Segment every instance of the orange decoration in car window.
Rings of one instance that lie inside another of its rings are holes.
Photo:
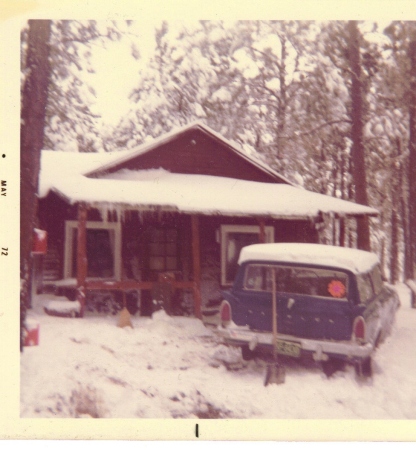
[[[342,298],[345,296],[346,292],[346,288],[344,284],[340,281],[336,280],[332,280],[328,285],[328,291],[331,295],[333,297],[338,298]]]

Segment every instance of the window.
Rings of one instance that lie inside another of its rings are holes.
[[[372,298],[374,293],[370,276],[369,272],[365,274],[361,274],[357,276],[357,281],[360,298],[360,302],[362,303],[366,303],[367,302]]]
[[[86,249],[88,263],[87,270],[87,277],[92,278],[110,278],[121,279],[121,230],[120,223],[110,222],[106,223],[102,222],[87,222]],[[65,236],[64,278],[75,278],[77,275],[77,243],[78,225],[77,221],[66,221]]]
[[[260,226],[235,225],[221,225],[221,285],[231,285],[233,282],[238,269],[238,259],[242,248],[249,245],[259,243]],[[268,225],[265,229],[265,242],[274,242],[274,228]]]
[[[371,272],[371,276],[375,293],[377,296],[382,290],[384,285],[383,282],[381,271],[381,269],[379,265],[378,265],[374,267],[374,268]]]
[[[244,282],[244,289],[248,290],[272,292],[272,270],[275,270],[276,287],[276,291],[280,292],[313,296],[317,296],[338,299],[346,299],[347,295],[348,277],[346,273],[333,270],[284,266],[256,264],[250,264],[246,267]]]
[[[166,229],[152,229],[149,235],[149,269],[156,272],[165,271],[174,271],[178,270],[178,233],[176,229],[170,228]]]

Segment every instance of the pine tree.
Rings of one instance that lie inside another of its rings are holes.
[[[26,63],[27,73],[22,92],[21,127],[21,205],[20,224],[21,232],[20,255],[20,276],[22,283],[20,297],[21,351],[23,347],[23,333],[26,314],[26,307],[31,303],[29,286],[32,263],[31,256],[33,230],[35,226],[37,207],[37,193],[40,162],[40,153],[43,146],[46,108],[50,75],[49,54],[49,43],[51,24],[50,20],[29,20],[27,59]]]

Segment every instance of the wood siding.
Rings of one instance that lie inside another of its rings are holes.
[[[122,278],[144,282],[155,282],[158,278],[158,272],[149,268],[150,256],[149,252],[150,236],[154,230],[175,230],[177,237],[177,270],[173,271],[177,281],[185,283],[194,282],[194,271],[192,253],[192,239],[191,216],[177,213],[160,213],[156,212],[140,214],[136,211],[126,212],[122,222],[122,247],[121,254],[122,266],[121,270]],[[200,284],[201,302],[203,308],[211,302],[217,302],[221,297],[221,262],[221,246],[219,239],[221,225],[260,225],[259,220],[254,218],[238,218],[219,216],[199,216],[200,270]],[[49,246],[58,249],[60,262],[60,278],[63,277],[63,269],[65,233],[65,220],[77,220],[77,207],[67,204],[55,194],[51,193],[39,202],[39,227],[48,231]],[[279,242],[318,242],[318,235],[312,223],[308,221],[290,220],[274,220],[262,218],[265,227],[273,226],[274,230],[274,241]],[[101,221],[99,211],[90,208],[87,214],[87,221]],[[150,291],[142,291],[142,301],[151,304]],[[177,291],[179,296],[177,301],[181,302],[184,294],[188,296],[191,292]]]
[[[146,262],[149,257],[147,243],[148,230],[169,228],[177,230],[178,234],[178,270],[181,274],[180,278],[184,281],[192,280],[192,257],[190,216],[181,214],[169,213],[148,213],[141,215],[133,211],[127,213],[122,223],[122,270],[123,278],[137,279],[134,266],[141,271],[142,281],[152,281],[156,275],[149,272]],[[252,218],[238,218],[218,216],[200,216],[200,240],[202,280],[220,281],[220,263],[221,259],[220,244],[217,240],[217,235],[222,224],[235,225],[259,225],[259,221]],[[39,202],[39,227],[48,231],[48,245],[57,249],[61,263],[60,277],[62,277],[62,266],[64,246],[65,220],[77,220],[77,207],[66,203],[55,194],[51,193]],[[314,227],[307,221],[274,220],[264,219],[264,226],[274,226],[274,236],[276,242],[318,242],[318,236]],[[88,209],[87,221],[100,221],[101,217],[97,210]],[[135,257],[136,260],[132,267],[132,261]]]
[[[223,142],[210,136],[198,129],[191,129],[168,142],[130,160],[119,164],[111,168],[109,172],[113,173],[122,169],[141,170],[163,168],[173,173],[208,175],[232,178],[253,181],[271,183],[277,183],[285,181],[257,167],[239,155]]]

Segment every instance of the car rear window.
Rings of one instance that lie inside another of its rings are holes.
[[[303,268],[277,265],[255,264],[248,264],[246,268],[244,282],[244,290],[272,292],[272,270],[275,270],[276,282],[276,291],[281,292],[340,299],[346,299],[347,295],[348,275],[344,272],[330,269],[308,268]]]

